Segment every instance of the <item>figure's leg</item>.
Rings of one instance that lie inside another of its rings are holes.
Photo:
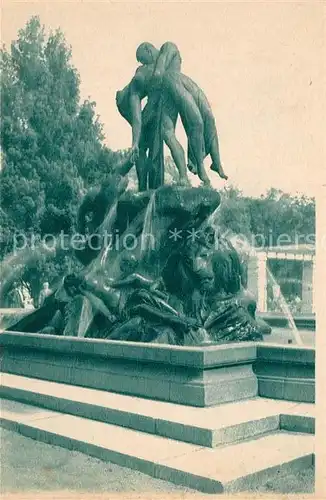
[[[182,79],[182,75],[179,73],[172,73],[166,72],[163,82],[163,86],[170,95],[177,110],[180,115],[183,125],[187,135],[189,145],[190,155],[193,160],[199,176],[203,183],[210,186],[210,182],[204,168],[204,123],[198,106],[194,98],[187,88]]]
[[[216,133],[214,138],[211,142],[209,154],[210,154],[212,161],[211,170],[217,172],[221,178],[227,180],[228,178],[229,177],[225,174],[220,158],[219,147],[219,143],[217,133]]]
[[[194,159],[193,165],[196,169],[199,177],[204,184],[210,186],[210,181],[204,167],[203,141],[203,129],[201,117],[199,118],[196,123],[192,123],[190,127],[186,129],[189,142],[190,153],[189,157]]]
[[[192,165],[195,168],[198,175],[205,185],[210,185],[210,180],[204,168],[204,123],[198,107],[192,95],[184,88],[182,92],[182,97],[179,102],[179,112],[188,138],[190,166]]]
[[[197,169],[195,163],[195,159],[193,156],[192,151],[190,147],[189,142],[188,143],[188,165],[187,165],[190,172],[194,174],[194,175],[198,175]]]
[[[146,174],[146,190],[151,189],[156,189],[158,186],[157,172],[153,168],[152,162],[150,157],[153,145],[154,137],[156,126],[155,122],[159,103],[160,95],[161,94],[157,93],[150,96],[147,103],[142,112],[142,119],[143,127],[142,134],[141,143],[146,151],[146,155],[144,155],[143,162],[143,167]]]
[[[136,169],[138,181],[138,185],[139,191],[146,191],[148,188],[148,167],[146,149],[144,149],[141,145],[139,151],[139,156],[136,162]]]
[[[190,185],[187,175],[187,170],[185,158],[185,154],[183,148],[177,139],[175,135],[175,126],[172,119],[165,112],[162,119],[163,135],[163,140],[170,150],[171,154],[179,173],[180,183],[182,185]]]
[[[150,109],[147,103],[142,112],[142,128],[140,141],[139,148],[139,156],[137,160],[135,165],[138,179],[139,191],[147,191],[149,188],[149,178],[150,174],[149,169],[148,154],[147,154],[151,138],[152,120],[151,121]]]
[[[204,155],[205,157],[209,154],[212,160],[211,170],[217,172],[221,178],[226,179],[228,178],[225,173],[222,166],[220,158],[219,145],[218,136],[216,128],[216,123],[210,106],[205,95],[200,91],[198,95],[198,104],[204,123],[205,152]]]

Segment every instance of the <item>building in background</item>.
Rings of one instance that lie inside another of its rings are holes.
[[[255,295],[257,302],[257,310],[260,312],[275,311],[282,311],[282,300],[285,300],[292,313],[308,314],[315,313],[314,292],[315,266],[315,247],[312,245],[292,245],[286,246],[270,247],[262,250],[258,250],[249,257],[248,268],[248,289]]]

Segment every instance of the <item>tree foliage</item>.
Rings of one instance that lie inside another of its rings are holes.
[[[1,258],[12,250],[13,234],[16,230],[26,235],[51,233],[55,235],[62,231],[66,233],[72,232],[77,208],[84,188],[98,182],[111,166],[112,152],[103,145],[102,125],[95,113],[95,103],[89,100],[80,103],[80,76],[71,61],[71,51],[60,29],[47,34],[38,17],[34,17],[19,31],[17,40],[12,42],[10,49],[1,48],[1,111],[2,115],[1,130],[1,154],[2,158],[1,181],[1,208],[3,224],[0,245]],[[56,266],[65,268],[64,259],[60,259]]]
[[[258,198],[244,196],[242,192],[235,188],[229,187],[223,190],[222,200],[219,217],[219,221],[222,226],[229,229],[233,232],[242,235],[250,240],[254,245],[262,247],[297,244],[313,244],[315,235],[315,200],[304,195],[292,195],[273,188]]]

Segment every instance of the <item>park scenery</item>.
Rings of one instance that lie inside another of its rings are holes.
[[[315,370],[315,197],[298,191],[289,192],[276,184],[253,196],[235,176],[218,127],[218,114],[205,89],[187,70],[189,53],[170,40],[153,43],[149,41],[129,42],[135,58],[127,79],[114,94],[115,120],[127,128],[125,147],[114,149],[93,97],[84,98],[83,83],[68,36],[62,29],[49,27],[35,14],[21,27],[15,37],[1,48],[1,138],[0,343],[2,351],[2,422],[7,458],[4,462],[4,485],[6,493],[54,490],[93,491],[213,493],[254,492],[309,493],[314,489]],[[46,457],[51,472],[45,482],[41,457]],[[24,446],[30,459],[20,462],[18,448]],[[256,183],[246,159],[247,178]],[[24,467],[17,484],[15,467]],[[31,470],[30,461],[38,465]]]

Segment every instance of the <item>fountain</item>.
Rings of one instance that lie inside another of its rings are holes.
[[[136,72],[135,79],[141,75],[140,91],[130,85],[116,95],[118,108],[123,117],[136,114],[135,101],[139,107],[144,94],[148,94],[148,103],[142,112],[145,124],[139,128],[142,118],[131,122],[134,142],[129,153],[118,162],[100,186],[91,189],[82,200],[77,217],[77,229],[85,238],[85,246],[74,251],[83,268],[79,274],[66,276],[40,309],[27,314],[9,328],[14,331],[86,337],[96,337],[139,341],[189,345],[223,343],[247,340],[260,340],[271,330],[260,318],[256,318],[256,304],[246,289],[243,277],[243,264],[237,238],[219,223],[221,195],[211,188],[203,163],[203,151],[213,159],[212,169],[222,177],[226,178],[219,156],[218,142],[214,118],[206,97],[198,86],[178,70],[168,67],[172,59],[179,61],[179,54],[175,45],[167,43],[156,56],[154,68],[145,62]],[[186,175],[184,155],[172,148],[171,152],[179,171],[181,181],[176,185],[164,185],[162,156],[163,140],[166,134],[174,137],[175,129],[164,129],[172,112],[181,117],[189,141],[188,166],[192,173],[197,173],[202,181],[201,187],[190,187]],[[286,302],[281,300],[282,309],[287,318],[296,344],[303,344]],[[135,163],[138,176],[139,192],[128,191],[127,173]],[[160,79],[161,93],[157,93],[157,76],[163,69],[164,76]],[[172,100],[166,109],[164,103],[167,96]],[[193,134],[192,130],[201,130],[201,135]],[[149,125],[153,133],[147,137]],[[184,89],[179,96],[179,86]],[[135,324],[139,334],[134,334]],[[269,270],[269,279],[274,279]],[[1,283],[11,281],[5,278]]]
[[[254,307],[247,300],[241,281],[241,265],[236,251],[229,240],[222,242],[211,222],[210,216],[219,208],[220,194],[209,187],[194,188],[175,185],[158,187],[155,191],[140,193],[123,192],[103,210],[103,219],[91,236],[102,242],[102,246],[80,274],[67,276],[40,309],[32,312],[10,327],[11,331],[30,332],[61,335],[127,340],[185,345],[199,345],[261,339],[269,328],[255,317]],[[109,228],[111,237],[109,242],[105,241],[105,233]],[[86,258],[84,250],[81,261]]]
[[[133,142],[130,152],[115,167],[99,187],[90,189],[83,199],[77,215],[77,229],[85,238],[85,246],[74,251],[83,268],[78,275],[68,275],[42,306],[11,326],[12,331],[150,342],[180,345],[204,345],[263,339],[263,334],[270,330],[266,324],[255,317],[255,305],[244,287],[240,258],[230,239],[218,234],[214,220],[218,214],[221,198],[220,194],[212,188],[204,168],[204,156],[210,155],[213,162],[212,169],[223,178],[227,178],[221,165],[215,121],[209,104],[202,90],[190,79],[180,72],[179,63],[180,56],[175,45],[167,42],[157,54],[154,67],[144,62],[133,78],[140,78],[137,89],[132,83],[117,95],[118,108],[123,117],[138,114],[144,94],[148,95],[148,103],[137,120],[131,119]],[[173,140],[168,142],[180,176],[178,185],[164,185],[163,141],[165,137],[175,137],[172,116],[180,114],[189,141],[188,168],[199,176],[202,182],[200,187],[190,187],[184,153],[174,146]],[[127,191],[128,182],[126,176],[133,164],[136,165],[139,183],[139,192]],[[177,67],[169,66],[172,60],[177,61]]]
[[[226,178],[219,157],[215,122],[205,95],[194,82],[181,73],[181,59],[174,44],[167,43],[158,51],[145,42],[136,52],[141,64],[135,75],[138,85],[130,84],[116,96],[121,115],[131,119],[133,142],[130,152],[99,185],[84,196],[77,214],[77,229],[85,238],[85,246],[74,251],[82,267],[80,273],[66,275],[39,309],[27,314],[0,335],[5,397],[51,409],[57,413],[27,417],[9,409],[2,418],[5,424],[30,436],[98,456],[149,474],[210,493],[228,491],[247,480],[251,488],[253,479],[279,472],[284,465],[286,471],[313,464],[311,437],[291,432],[312,432],[313,420],[304,413],[292,413],[298,402],[314,402],[315,350],[299,346],[283,346],[260,342],[271,328],[256,315],[256,303],[246,287],[244,264],[238,239],[219,223],[221,194],[210,187],[203,163],[203,156],[211,155],[213,171]],[[180,176],[176,185],[164,185],[163,140],[168,142]],[[189,143],[187,163],[176,141],[174,126],[178,114],[181,118]],[[126,175],[135,163],[139,184],[138,192],[128,191]],[[190,188],[187,178],[187,168],[200,177],[202,185]],[[154,67],[146,59],[152,48],[156,59]],[[148,95],[147,105],[141,112],[141,99]]]

